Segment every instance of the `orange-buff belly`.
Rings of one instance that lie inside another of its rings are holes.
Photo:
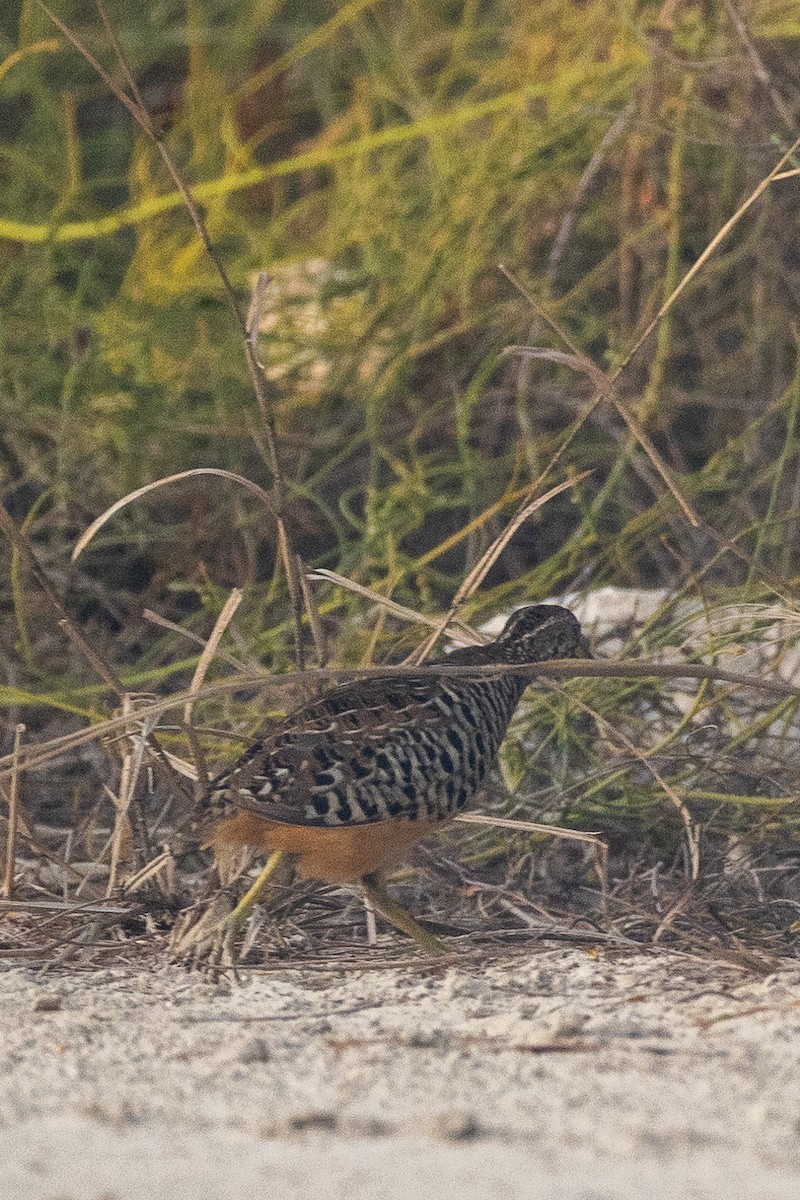
[[[235,817],[221,821],[214,829],[209,841],[216,851],[235,846],[246,846],[260,849],[268,853],[279,850],[298,857],[297,874],[305,878],[314,878],[333,883],[355,882],[366,875],[381,871],[402,861],[411,846],[441,826],[442,822],[430,820],[387,820],[368,824],[325,828],[316,826],[287,825],[263,819],[249,812],[241,811]]]

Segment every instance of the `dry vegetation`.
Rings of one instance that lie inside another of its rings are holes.
[[[446,5],[200,3],[148,12],[58,5],[55,23],[35,0],[0,18],[0,304],[0,482],[7,563],[0,582],[0,694],[5,726],[0,808],[6,848],[3,955],[86,962],[157,952],[177,910],[208,885],[208,868],[191,839],[202,781],[265,716],[320,685],[313,668],[398,662],[430,632],[472,626],[520,601],[615,587],[659,590],[645,617],[605,616],[594,635],[597,656],[695,669],[693,682],[621,670],[540,689],[511,732],[489,811],[603,835],[607,859],[593,841],[460,825],[396,886],[480,951],[519,935],[665,942],[762,965],[794,950],[800,905],[797,563],[800,559],[797,332],[800,87],[796,6],[774,0],[619,5],[608,0]],[[276,912],[268,943],[285,953],[349,953],[364,934],[361,908],[340,895],[294,891]],[[137,488],[176,475],[110,514],[70,565],[70,551],[95,518]]]

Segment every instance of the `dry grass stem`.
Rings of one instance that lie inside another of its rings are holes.
[[[18,723],[15,728],[10,781],[8,792],[8,813],[3,893],[4,898],[9,901],[12,897],[14,884],[18,826],[19,828],[19,762],[22,739],[26,728],[24,724]]]
[[[638,762],[644,767],[677,810],[684,826],[690,871],[690,879],[694,882],[699,878],[701,865],[700,852],[700,826],[695,824],[687,807],[676,790],[662,775],[651,762],[649,753],[642,753],[620,729],[613,727],[594,711],[587,708],[608,741],[621,746]]]
[[[325,666],[329,659],[329,654],[326,635],[309,581],[312,577],[305,571],[302,561],[298,558],[296,563],[299,582],[302,591],[303,603],[313,638],[317,663],[321,666]]]
[[[609,149],[620,137],[629,125],[634,113],[634,105],[630,104],[623,109],[609,127],[582,174],[577,187],[573,195],[571,205],[563,217],[557,233],[553,241],[548,260],[548,274],[552,280],[556,274],[576,225],[581,208],[598,174],[607,160]]]
[[[795,118],[775,86],[748,28],[746,21],[732,0],[723,0],[725,9],[749,57],[756,77],[766,90],[776,112],[784,123],[788,132],[794,135],[795,127]]]
[[[114,691],[123,704],[128,693],[117,673],[108,665],[82,634],[52,587],[46,573],[42,568],[26,534],[19,529],[2,504],[0,504],[0,526],[14,549],[31,573],[54,613],[59,627],[63,629],[71,642],[86,661],[109,688]],[[167,782],[181,791],[180,780],[176,780],[165,761],[157,740],[151,734],[151,745],[155,756],[154,763],[156,770],[163,772]]]
[[[297,568],[298,559],[285,524],[284,512],[286,489],[278,448],[273,409],[270,399],[270,386],[258,358],[226,269],[209,236],[203,216],[188,185],[144,105],[123,50],[101,0],[96,0],[96,7],[104,27],[109,36],[122,72],[133,94],[133,100],[116,82],[81,41],[41,0],[37,0],[40,7],[75,49],[81,54],[110,90],[127,109],[135,121],[155,146],[169,174],[179,191],[195,229],[218,276],[241,339],[245,360],[266,436],[273,487],[274,512],[287,580],[292,598],[298,666],[302,666],[302,632],[301,627],[302,597]]]
[[[0,912],[38,912],[98,915],[124,916],[131,912],[130,906],[114,905],[109,905],[93,902],[74,903],[66,901],[45,900],[31,898],[20,900],[0,900]]]
[[[219,644],[224,634],[242,601],[243,594],[240,589],[234,587],[222,608],[201,654],[193,675],[189,690],[189,697],[184,704],[183,719],[186,725],[191,724],[195,699],[203,684],[209,667],[218,649]]]
[[[72,562],[76,561],[82,552],[108,520],[123,508],[156,489],[197,476],[212,476],[224,478],[240,484],[261,500],[274,515],[271,497],[259,486],[245,477],[219,468],[202,467],[186,470],[160,479],[147,484],[122,497],[110,506],[93,521],[78,540],[72,552]]]
[[[163,894],[169,896],[175,896],[178,890],[176,885],[175,872],[175,860],[171,851],[167,849],[157,855],[137,871],[129,875],[124,885],[123,895],[132,895],[140,890],[153,879],[158,879]]]
[[[305,661],[302,627],[302,617],[304,609],[304,590],[301,583],[303,570],[300,560],[292,549],[284,519],[279,515],[276,522],[279,553],[284,567],[291,610],[294,618],[295,656],[298,669],[302,671]]]
[[[217,618],[210,636],[203,650],[195,670],[190,687],[190,697],[184,705],[183,716],[184,731],[189,742],[195,766],[196,786],[196,800],[200,800],[206,789],[208,781],[208,774],[205,756],[201,742],[192,724],[192,718],[195,699],[203,684],[208,669],[225,632],[241,602],[243,594],[240,589],[233,589]]]
[[[203,638],[175,622],[150,609],[143,609],[142,618],[147,621],[189,640],[202,649],[206,647],[207,643]],[[216,652],[218,657],[239,672],[244,672],[248,669],[243,662],[224,650],[218,648]]]
[[[539,833],[566,840],[579,841],[593,845],[595,857],[595,865],[601,888],[601,910],[605,915],[608,895],[608,844],[600,834],[578,830],[572,830],[561,827],[513,818],[503,818],[480,813],[462,813],[455,818],[455,822],[506,829],[510,831]]]
[[[605,845],[602,836],[597,833],[578,830],[572,830],[546,824],[514,818],[498,817],[481,813],[462,813],[454,818],[456,822],[481,826],[507,829],[513,832],[528,832],[539,833],[569,840],[581,841],[595,845],[599,844]]]
[[[126,695],[123,700],[122,717],[126,724],[127,737],[118,792],[107,790],[114,803],[115,815],[111,846],[111,855],[106,897],[110,897],[118,887],[120,866],[129,866],[133,860],[133,834],[130,817],[130,811],[143,762],[149,731],[140,717],[137,730],[131,719],[136,715],[136,703],[132,696]]]
[[[696,890],[693,881],[669,908],[657,926],[651,938],[651,945],[657,945],[665,934],[672,928],[676,919],[685,908],[695,894]]]
[[[124,695],[124,686],[119,678],[103,661],[93,648],[83,637],[68,617],[59,619],[58,624],[74,647],[99,678],[103,680],[119,697]]]
[[[246,320],[246,330],[252,352],[263,372],[263,364],[258,357],[259,350],[258,345],[267,293],[271,278],[267,272],[258,271],[253,289],[250,306]]]
[[[165,751],[164,754],[166,759],[174,770],[183,777],[190,780],[196,784],[198,781],[198,774],[197,767],[193,765],[171,752]]]
[[[99,675],[121,698],[125,689],[115,673],[89,645],[77,627],[54,590],[45,572],[42,568],[26,534],[20,529],[7,512],[4,506],[0,503],[0,526],[11,544],[14,552],[21,560],[30,572],[56,616],[56,621],[62,621],[74,645],[79,648],[84,657],[97,671]]]
[[[334,571],[322,567],[308,573],[308,578],[313,581],[327,581],[363,597],[380,606],[404,621],[425,625],[438,629],[441,624],[441,619],[427,615],[403,605]],[[485,640],[475,631],[460,621],[453,620],[447,627],[447,634],[462,645],[473,645],[482,644]]]
[[[800,137],[798,137],[770,171],[724,224],[698,257],[646,327],[624,359],[617,373],[626,367],[657,328],[664,317],[679,297],[701,270],[727,236],[742,218],[778,177],[800,148]]]

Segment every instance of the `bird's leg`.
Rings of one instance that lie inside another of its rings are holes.
[[[219,896],[207,913],[195,926],[187,931],[182,931],[171,947],[171,957],[180,959],[194,966],[207,965],[212,973],[220,968],[233,967],[236,961],[235,948],[236,942],[243,931],[254,907],[260,902],[261,898],[279,867],[293,857],[282,851],[274,851],[269,857],[259,876],[231,911],[221,917],[220,912]]]
[[[239,901],[235,908],[225,920],[226,926],[234,935],[242,931],[255,905],[260,902],[262,894],[279,866],[287,857],[286,851],[276,850],[271,853],[264,867],[258,877]]]
[[[424,930],[409,913],[392,899],[378,876],[373,873],[363,877],[361,881],[363,892],[374,908],[386,918],[391,924],[411,938],[424,950],[430,954],[438,954],[447,953],[447,948],[433,935]]]

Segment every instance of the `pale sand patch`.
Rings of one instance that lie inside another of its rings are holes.
[[[295,970],[250,976],[228,992],[171,968],[137,972],[119,969],[49,976],[14,967],[1,976],[2,1032],[0,1060],[0,1196],[37,1200],[192,1200],[263,1195],[311,1200],[381,1198],[603,1200],[722,1198],[785,1199],[800,1194],[800,968],[792,964],[766,979],[668,954],[587,952],[570,948],[530,951],[484,967],[330,972]]]

